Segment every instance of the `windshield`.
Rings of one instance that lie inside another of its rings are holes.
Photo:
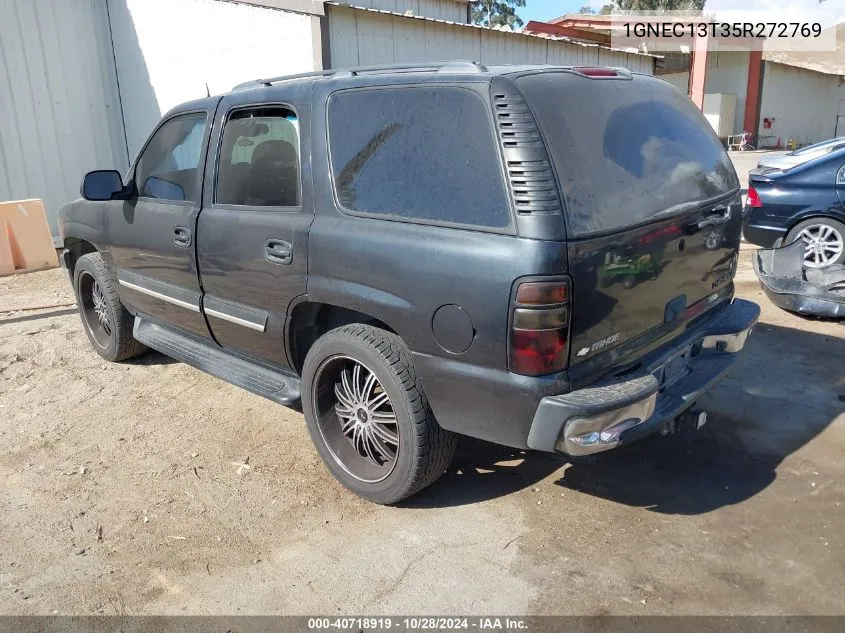
[[[740,186],[728,156],[707,122],[689,99],[668,83],[648,77],[637,76],[632,80],[594,80],[563,72],[547,72],[520,77],[518,84],[536,115],[547,142],[566,202],[570,229],[576,235],[609,231],[641,223],[734,190]]]

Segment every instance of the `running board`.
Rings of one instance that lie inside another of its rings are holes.
[[[232,384],[286,406],[296,406],[300,399],[300,381],[298,377],[265,368],[168,329],[136,317],[133,332],[134,338],[148,346],[168,356],[185,363]]]

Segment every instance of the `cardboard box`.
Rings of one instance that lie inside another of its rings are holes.
[[[28,270],[37,270],[58,267],[58,261],[42,200],[32,199],[0,203],[0,241],[0,274]],[[12,270],[7,266],[10,258],[12,263]]]

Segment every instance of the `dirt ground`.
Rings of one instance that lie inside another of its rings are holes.
[[[750,249],[744,250],[737,294],[762,304],[762,320],[737,368],[704,402],[712,417],[696,437],[655,438],[598,456],[576,460],[509,450],[466,439],[448,475],[401,507],[383,508],[356,499],[329,476],[308,439],[302,416],[154,352],[125,364],[105,364],[89,345],[60,270],[0,278],[0,612],[19,614],[173,614],[196,613],[243,614],[456,614],[844,614],[845,549],[845,325],[805,319],[777,310],[760,292],[749,266]]]

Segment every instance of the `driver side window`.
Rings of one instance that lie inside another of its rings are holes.
[[[178,201],[195,201],[198,188],[199,165],[206,122],[206,113],[193,113],[174,117],[163,124],[155,133],[141,154],[136,167],[135,178],[139,197]]]

